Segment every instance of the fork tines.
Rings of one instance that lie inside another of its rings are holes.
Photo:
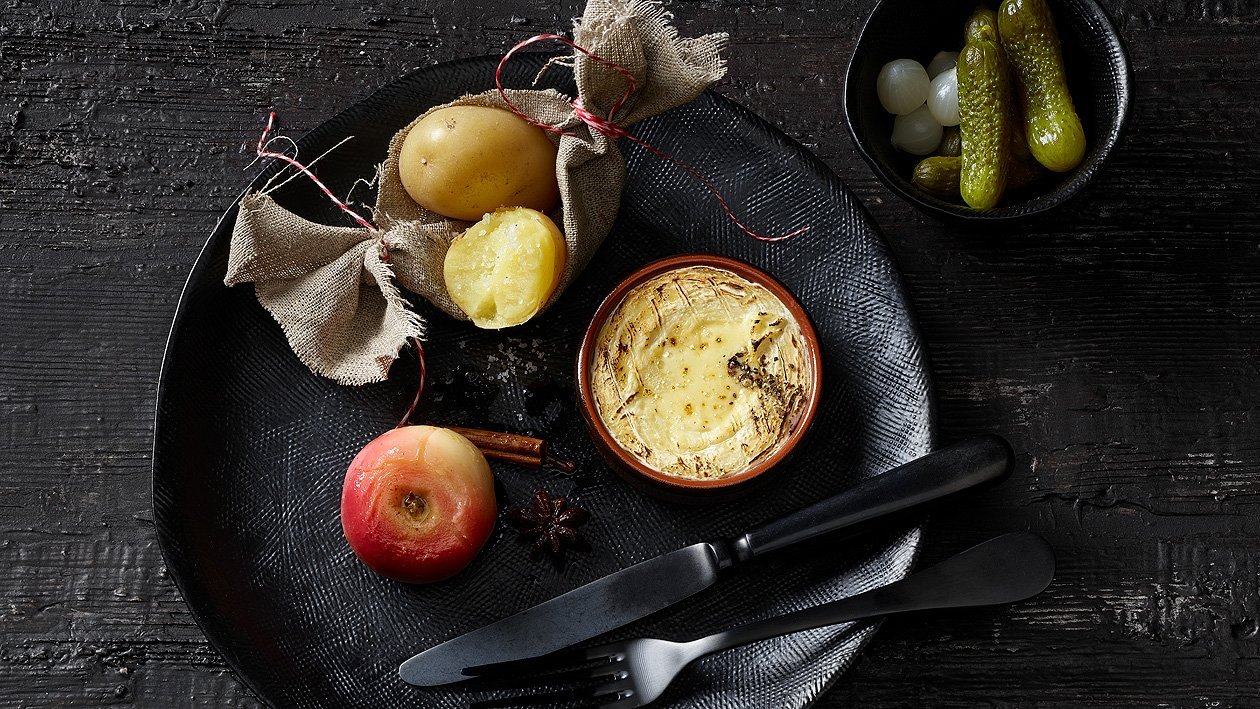
[[[624,667],[624,655],[596,649],[568,649],[534,658],[464,668],[463,673],[473,678],[469,688],[483,691],[536,689],[540,691],[477,701],[470,706],[476,709],[545,705],[550,707],[597,706],[616,703],[632,690]]]

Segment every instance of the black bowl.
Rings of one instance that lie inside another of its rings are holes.
[[[969,221],[1006,220],[1041,213],[1056,207],[1080,191],[1099,170],[1116,145],[1128,114],[1131,94],[1132,74],[1122,41],[1103,9],[1092,0],[1048,0],[1061,38],[1069,88],[1089,141],[1084,159],[1078,167],[1066,173],[1050,173],[1032,184],[1006,194],[997,208],[981,213],[961,203],[936,198],[913,185],[909,177],[920,158],[893,149],[890,140],[894,117],[883,110],[876,93],[876,77],[884,64],[897,58],[912,58],[926,65],[938,51],[960,51],[964,22],[976,6],[976,0],[881,0],[865,24],[848,67],[845,88],[845,118],[858,151],[888,188],[921,210],[935,216]]]

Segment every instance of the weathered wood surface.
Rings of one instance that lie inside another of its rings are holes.
[[[1007,529],[1032,528],[1060,550],[1061,574],[1047,594],[1009,610],[939,614],[891,622],[820,706],[1260,706],[1260,357],[1260,143],[1260,5],[1246,0],[1110,0],[1136,70],[1136,102],[1127,135],[1109,168],[1085,195],[1051,218],[987,235],[941,225],[915,212],[880,186],[853,150],[840,117],[843,68],[871,0],[704,1],[673,5],[686,32],[728,30],[732,35],[730,78],[720,89],[810,146],[850,184],[882,224],[903,268],[932,358],[945,442],[988,429],[1006,434],[1023,454],[1015,479],[936,515],[929,530],[928,561]],[[256,706],[207,643],[163,570],[150,518],[149,467],[155,384],[168,325],[184,277],[216,219],[249,178],[245,146],[273,105],[290,133],[310,128],[397,74],[441,60],[502,51],[514,39],[567,26],[580,1],[380,2],[260,0],[0,0],[0,493],[0,706]]]

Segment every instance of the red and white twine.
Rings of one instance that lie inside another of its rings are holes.
[[[293,166],[310,179],[331,201],[359,224],[373,233],[378,233],[379,229],[369,221],[363,218],[338,197],[306,166],[293,157],[277,152],[267,150],[266,142],[274,125],[275,112],[271,111],[265,128],[259,139],[256,151],[259,157],[277,159]]]
[[[503,56],[495,70],[495,84],[501,99],[509,109],[528,122],[553,133],[569,134],[573,132],[532,119],[510,101],[502,83],[502,70],[513,54],[525,47],[538,42],[552,40],[560,42],[585,55],[594,61],[612,69],[623,76],[627,82],[627,89],[610,110],[606,119],[585,108],[580,97],[570,102],[575,115],[593,130],[615,140],[624,138],[660,157],[684,169],[712,193],[727,216],[742,232],[760,241],[773,242],[788,239],[808,231],[810,227],[803,227],[785,235],[774,237],[763,236],[746,227],[736,215],[715,185],[692,166],[653,146],[631,134],[623,127],[615,123],[612,119],[631,96],[637,88],[637,81],[628,69],[595,54],[565,37],[554,34],[539,34],[518,43]]]

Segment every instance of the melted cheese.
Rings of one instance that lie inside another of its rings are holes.
[[[762,286],[725,270],[696,266],[666,272],[632,289],[602,327],[597,340],[592,375],[592,389],[599,414],[617,443],[645,464],[666,474],[687,478],[719,478],[738,473],[778,447],[791,432],[803,408],[809,374],[801,329],[783,303]]]

